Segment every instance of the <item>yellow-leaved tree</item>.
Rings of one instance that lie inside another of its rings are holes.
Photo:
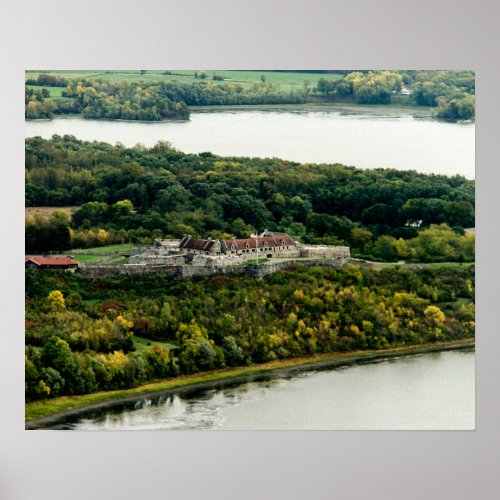
[[[65,300],[63,295],[61,291],[59,290],[54,290],[49,293],[49,294],[47,298],[49,303],[49,305],[52,311],[56,311],[61,310],[66,308]]]
[[[437,327],[442,326],[446,318],[445,314],[441,310],[438,306],[430,305],[424,310],[424,314],[428,322]]]

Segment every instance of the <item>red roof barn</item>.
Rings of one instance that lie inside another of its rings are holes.
[[[25,256],[25,268],[31,267],[32,268],[42,269],[46,268],[53,269],[74,269],[78,267],[78,262],[74,260],[71,256],[59,257],[52,257],[30,256]]]

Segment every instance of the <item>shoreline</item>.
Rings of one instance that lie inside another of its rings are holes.
[[[244,111],[305,112],[332,112],[350,114],[371,114],[378,115],[397,114],[395,115],[408,114],[420,118],[427,118],[433,120],[438,120],[432,116],[433,107],[410,105],[412,106],[406,106],[398,104],[372,105],[338,102],[308,102],[296,104],[251,104],[233,105],[229,104],[215,105],[192,105],[189,109],[191,113],[196,113],[236,111]]]
[[[291,112],[327,112],[345,114],[370,114],[383,116],[390,115],[409,115],[419,119],[426,119],[440,121],[434,117],[432,112],[434,108],[426,106],[391,104],[370,105],[340,102],[305,102],[307,103],[259,104],[248,104],[192,105],[188,108],[190,114],[218,112],[250,111]],[[85,117],[83,113],[67,113],[63,114],[55,114],[50,118],[25,119],[25,122],[34,122],[51,121],[55,119],[81,119],[103,121],[133,123],[161,123],[189,121],[191,118],[171,118],[159,120],[133,120],[109,118]]]
[[[475,338],[456,341],[431,344],[423,344],[377,351],[357,351],[349,353],[337,353],[321,354],[316,356],[281,360],[248,367],[231,368],[177,377],[154,382],[130,389],[111,391],[75,396],[64,396],[57,398],[29,403],[25,404],[25,430],[42,429],[54,425],[68,417],[72,417],[94,411],[118,406],[129,403],[161,396],[201,391],[207,389],[220,388],[252,381],[258,381],[273,377],[288,377],[304,371],[329,369],[339,367],[426,353],[475,348]]]

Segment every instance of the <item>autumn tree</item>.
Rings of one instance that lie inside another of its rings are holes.
[[[66,308],[65,300],[63,295],[61,291],[59,290],[54,290],[49,293],[49,294],[47,298],[48,300],[49,306],[52,311],[58,311]]]

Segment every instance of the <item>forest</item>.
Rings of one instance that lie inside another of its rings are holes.
[[[182,281],[151,275],[138,278],[118,275],[112,279],[94,280],[69,273],[26,270],[26,342],[25,385],[27,401],[107,390],[130,388],[152,380],[226,367],[240,366],[319,353],[344,352],[361,349],[378,349],[474,337],[474,268],[470,266],[419,270],[388,267],[378,271],[354,266],[337,270],[297,266],[261,281],[246,276],[223,276]]]
[[[55,136],[50,140],[35,137],[26,139],[26,206],[51,207],[78,206],[70,221],[65,213],[53,213],[49,219],[40,216],[27,219],[26,226],[26,253],[66,250],[120,243],[149,244],[155,238],[180,238],[187,234],[204,238],[246,237],[257,230],[285,231],[303,243],[350,245],[353,255],[373,260],[394,261],[402,259],[427,262],[474,260],[474,235],[463,230],[475,226],[475,182],[460,176],[431,175],[391,169],[360,169],[337,164],[303,164],[277,159],[221,157],[209,153],[185,154],[164,142],[149,148],[137,146],[131,148],[99,142],[85,142],[70,136]]]
[[[102,77],[66,78],[51,74],[42,74],[26,80],[25,119],[49,118],[59,114],[81,114],[86,118],[155,121],[169,119],[189,119],[189,107],[204,105],[239,105],[300,104],[308,102],[335,102],[368,105],[424,106],[434,108],[434,118],[450,121],[471,120],[475,115],[475,75],[473,71],[436,71],[414,70],[386,71],[349,71],[339,72],[304,72],[302,87],[282,85],[277,82],[269,81],[265,75],[250,85],[235,81],[227,81],[223,73],[213,73],[211,81],[205,71],[194,71],[194,80],[169,79],[173,73],[168,70],[154,80],[133,80],[121,79],[112,82]],[[47,89],[60,89],[53,98]],[[316,84],[310,83],[314,75]],[[272,75],[280,72],[267,72]],[[146,78],[145,71],[140,74]],[[239,72],[231,71],[233,76]]]

